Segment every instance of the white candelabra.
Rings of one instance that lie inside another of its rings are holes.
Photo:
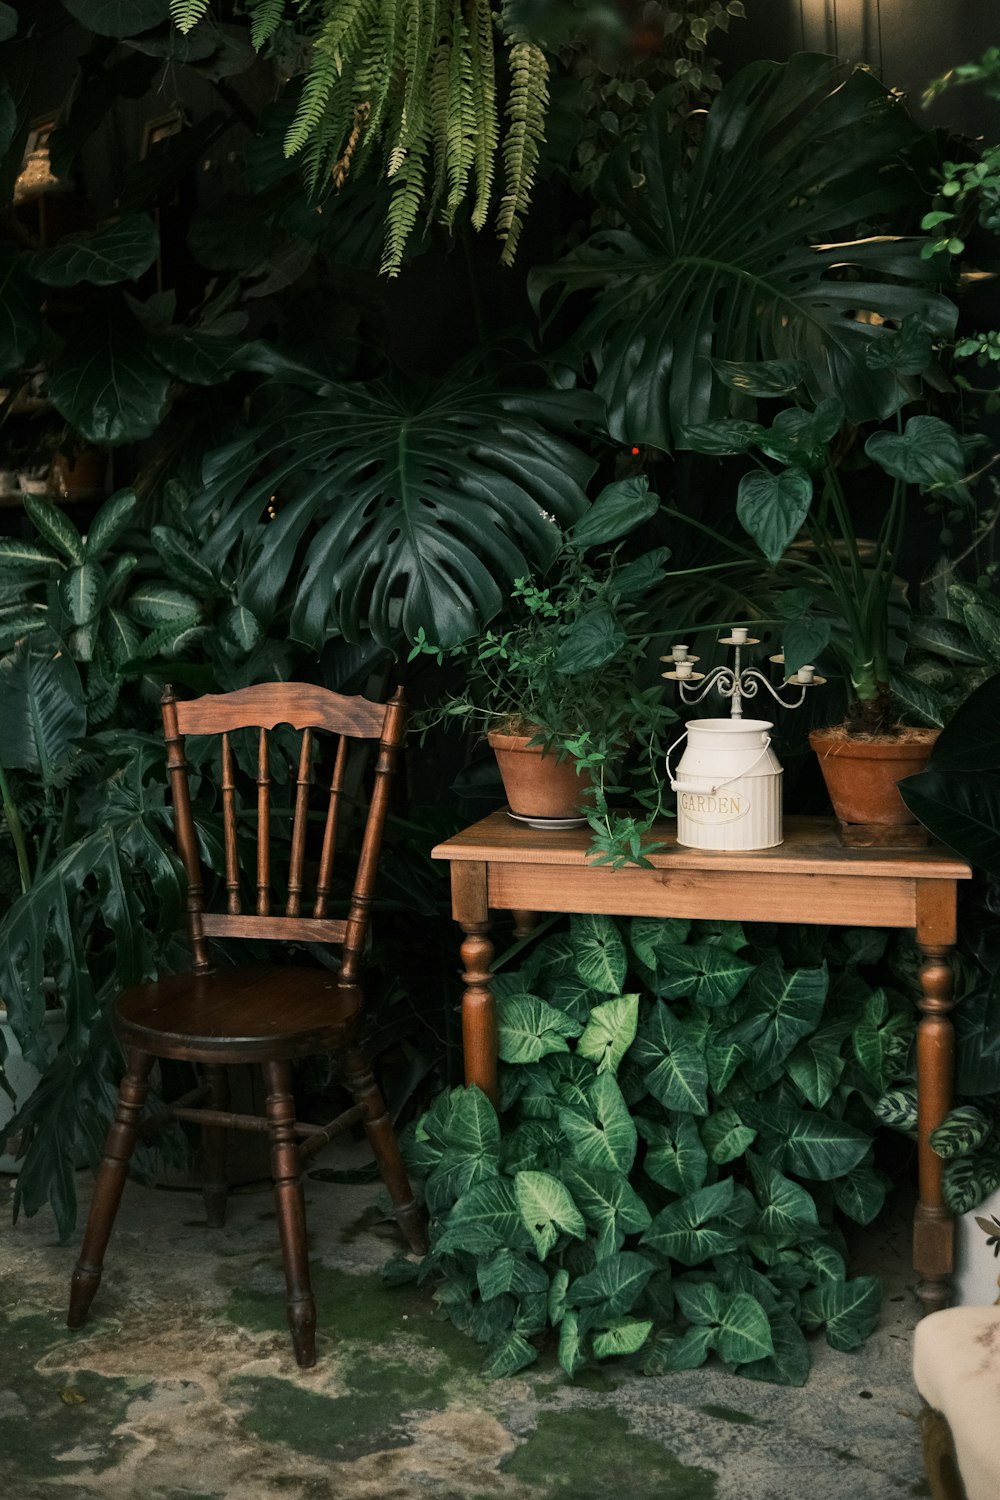
[[[674,644],[669,655],[660,660],[671,665],[673,669],[662,673],[663,678],[677,681],[682,701],[690,705],[700,702],[714,687],[722,698],[731,700],[731,717],[741,719],[743,700],[755,697],[760,686],[764,687],[779,704],[788,709],[801,707],[808,689],[825,684],[826,679],[817,675],[814,665],[804,665],[784,680],[783,687],[797,687],[801,690],[795,702],[787,701],[760,670],[752,667],[741,667],[741,650],[759,644],[759,639],[749,637],[748,627],[732,627],[729,636],[720,638],[719,644],[734,647],[734,666],[718,666],[706,674],[697,672],[694,667],[700,658],[691,654],[686,644]],[[783,666],[784,657],[780,653],[768,659]],[[704,684],[694,692],[690,685],[696,683]]]

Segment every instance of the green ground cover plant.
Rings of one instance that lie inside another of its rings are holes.
[[[486,1346],[485,1371],[497,1377],[530,1365],[549,1342],[567,1373],[613,1355],[628,1355],[649,1374],[698,1367],[713,1350],[727,1366],[751,1378],[801,1385],[811,1366],[806,1333],[823,1327],[832,1346],[847,1351],[862,1342],[877,1324],[881,1287],[874,1276],[850,1277],[838,1212],[864,1225],[882,1208],[888,1181],[873,1161],[878,1101],[906,1071],[914,1011],[909,999],[869,984],[861,969],[881,956],[885,935],[847,930],[828,944],[829,962],[803,961],[796,934],[729,923],[573,916],[568,932],[543,937],[519,969],[497,976],[502,1113],[475,1088],[446,1091],[407,1134],[407,1161],[422,1184],[431,1220],[431,1252],[421,1266],[391,1261],[386,1276],[430,1283],[446,1316]]]

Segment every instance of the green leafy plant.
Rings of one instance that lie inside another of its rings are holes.
[[[859,434],[845,428],[845,407],[832,395],[810,410],[801,404],[779,411],[769,426],[741,419],[722,420],[686,429],[685,442],[706,455],[750,454],[756,464],[738,480],[736,516],[790,591],[778,606],[786,618],[782,641],[786,673],[791,674],[829,647],[843,665],[852,690],[845,726],[850,733],[895,733],[898,703],[909,709],[923,723],[942,724],[946,704],[929,682],[903,672],[897,634],[904,634],[909,612],[895,571],[914,491],[973,513],[973,503],[967,485],[967,451],[955,429],[935,415],[896,416],[895,430],[872,430],[864,443],[864,457],[892,481],[877,533],[871,540],[860,535],[851,510],[845,469]],[[868,346],[868,364],[915,376],[928,365],[932,349],[926,332],[910,324]],[[729,366],[724,376],[736,388],[759,398],[777,394],[783,370],[766,364]],[[921,638],[924,646],[952,659],[977,660],[975,644],[959,623],[937,630],[928,622]]]
[[[632,1354],[650,1374],[696,1367],[714,1350],[727,1365],[753,1378],[801,1385],[810,1367],[804,1331],[824,1326],[834,1348],[853,1349],[875,1328],[881,1294],[875,1277],[849,1278],[834,1209],[866,1224],[882,1206],[886,1181],[872,1164],[873,1105],[905,1071],[913,1009],[862,980],[857,964],[870,956],[871,934],[845,934],[846,968],[789,967],[766,932],[748,937],[737,924],[575,916],[568,933],[544,938],[521,969],[497,978],[502,1115],[474,1088],[443,1094],[407,1136],[407,1160],[422,1182],[431,1219],[432,1251],[421,1267],[390,1262],[388,1279],[419,1276],[455,1323],[487,1346],[485,1371],[496,1376],[522,1368],[557,1338],[559,1361],[568,1373],[611,1355]]]
[[[1000,879],[1000,675],[994,675],[980,687],[959,708],[936,742],[926,771],[901,781],[900,792],[908,807],[934,835],[991,876]],[[1000,605],[990,594],[974,595],[970,589],[969,611],[982,629],[991,631],[994,664],[1000,667]]]
[[[812,406],[836,396],[852,422],[885,418],[907,399],[907,383],[890,364],[873,366],[865,350],[913,316],[936,337],[952,333],[955,306],[935,290],[940,275],[920,254],[920,241],[891,233],[851,235],[847,226],[915,214],[923,194],[904,157],[920,136],[901,104],[866,71],[847,71],[832,59],[804,54],[785,64],[761,62],[742,69],[724,88],[708,112],[699,146],[689,161],[682,132],[671,129],[669,98],[661,94],[648,110],[637,153],[630,139],[610,159],[601,193],[625,227],[601,230],[554,267],[536,269],[530,278],[537,304],[550,287],[559,289],[550,316],[579,291],[595,294],[559,357],[593,384],[607,402],[610,433],[619,441],[669,449],[686,446],[685,432],[714,418],[754,416],[753,396],[724,381],[726,362],[795,361]]]
[[[353,642],[367,631],[382,646],[414,639],[419,628],[446,647],[480,629],[502,606],[502,585],[552,559],[559,547],[560,526],[573,524],[586,509],[585,487],[595,465],[571,440],[599,420],[599,406],[563,393],[505,391],[457,371],[440,383],[395,382],[326,385],[318,396],[292,399],[281,412],[206,457],[204,492],[192,503],[192,522],[206,539],[202,559],[208,567],[222,567],[249,545],[253,557],[243,601],[254,611],[256,599],[293,587],[292,636],[317,649],[337,631]]]
[[[644,841],[661,809],[661,791],[666,729],[677,717],[666,705],[659,685],[642,686],[649,645],[648,596],[663,583],[669,549],[656,548],[631,562],[622,561],[617,543],[656,511],[659,502],[643,475],[607,485],[589,509],[570,529],[547,571],[516,580],[505,612],[489,629],[446,650],[421,626],[409,659],[425,654],[460,662],[466,671],[462,688],[422,718],[425,726],[444,718],[482,735],[491,730],[528,735],[548,751],[571,758],[593,783],[581,798],[595,836],[592,852],[596,862],[643,864],[652,845]],[[617,783],[620,764],[632,754],[636,762],[634,794],[647,814],[616,813],[609,807],[608,796],[625,790]]]

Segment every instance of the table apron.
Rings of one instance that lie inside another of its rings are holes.
[[[488,907],[545,912],[590,912],[621,916],[681,917],[810,924],[909,927],[916,926],[918,880],[904,877],[861,877],[854,875],[769,873],[764,869],[752,876],[734,876],[732,872],[551,867],[503,862],[488,862]]]

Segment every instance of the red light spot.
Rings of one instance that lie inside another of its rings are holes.
[[[633,446],[631,449],[631,454],[634,456],[638,456],[640,452],[639,447]]]

